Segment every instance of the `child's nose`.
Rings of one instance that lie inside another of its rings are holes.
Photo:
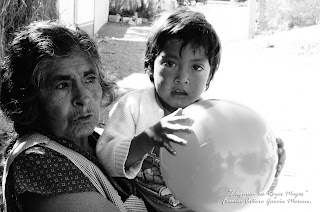
[[[180,71],[175,78],[175,83],[188,84],[189,84],[189,79],[188,74],[183,71]]]

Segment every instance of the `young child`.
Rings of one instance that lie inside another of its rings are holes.
[[[159,147],[165,147],[173,156],[175,152],[170,143],[172,142],[185,145],[186,141],[172,134],[178,131],[191,132],[186,123],[191,120],[182,113],[182,109],[193,103],[202,99],[201,95],[208,87],[219,65],[221,49],[220,41],[214,29],[202,13],[185,8],[181,8],[168,15],[164,15],[156,21],[149,34],[145,56],[145,68],[154,86],[144,89],[131,92],[122,97],[114,106],[110,113],[108,122],[100,139],[97,146],[97,156],[112,176],[119,177],[124,177],[135,180],[138,189],[147,203],[158,211],[190,211],[179,202],[165,185],[160,172],[159,161]]]

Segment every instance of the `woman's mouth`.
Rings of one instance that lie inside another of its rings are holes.
[[[87,114],[89,115],[82,115],[74,119],[74,121],[83,122],[87,122],[92,120],[93,116],[92,114]]]

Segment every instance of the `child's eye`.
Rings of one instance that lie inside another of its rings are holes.
[[[171,61],[166,61],[168,62],[164,62],[164,65],[167,67],[176,67],[176,64],[175,63]]]
[[[202,66],[198,65],[194,65],[193,64],[192,69],[198,71],[202,71],[204,68]]]

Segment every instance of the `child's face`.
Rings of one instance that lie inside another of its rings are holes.
[[[154,83],[156,91],[161,98],[172,107],[177,108],[184,108],[198,100],[201,95],[204,91],[209,77],[210,69],[210,65],[208,59],[205,54],[205,50],[201,47],[194,49],[189,43],[181,50],[182,41],[175,39],[172,40],[167,41],[162,51],[155,60],[154,65]]]

